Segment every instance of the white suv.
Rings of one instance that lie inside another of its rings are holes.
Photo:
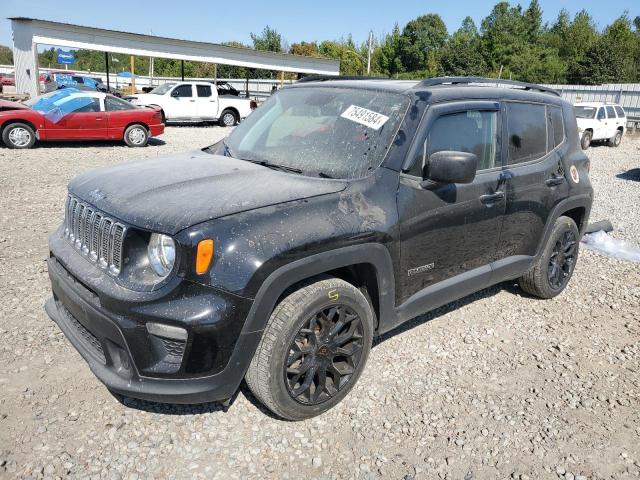
[[[233,126],[250,114],[255,107],[255,102],[249,99],[236,96],[226,95],[220,96],[212,83],[208,82],[170,82],[159,86],[148,93],[132,95],[125,98],[135,105],[156,106],[161,108],[164,122],[196,122],[217,121],[223,126]]]
[[[586,102],[582,103],[576,103],[574,106],[581,143],[582,150],[587,150],[593,141],[597,141],[606,140],[611,147],[618,147],[621,143],[626,126],[626,114],[624,110],[620,105],[614,104],[607,104],[600,102]]]

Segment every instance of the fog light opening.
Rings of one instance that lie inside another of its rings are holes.
[[[152,322],[148,322],[146,325],[146,329],[150,334],[158,336],[177,340],[186,341],[188,337],[187,331],[183,328]]]

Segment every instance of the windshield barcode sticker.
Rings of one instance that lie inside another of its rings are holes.
[[[385,124],[389,117],[356,105],[350,105],[340,116],[373,129],[377,130]]]

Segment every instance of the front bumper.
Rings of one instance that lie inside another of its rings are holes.
[[[137,293],[134,300],[127,302],[102,296],[77,278],[91,280],[91,274],[74,276],[69,265],[64,265],[52,254],[48,261],[53,297],[44,305],[48,314],[86,361],[94,374],[111,390],[126,396],[165,403],[201,403],[225,400],[233,396],[241,382],[263,332],[240,333],[251,301],[216,291],[210,287],[183,282],[164,297],[145,302]],[[146,328],[147,321],[161,322],[188,330],[188,340],[182,344],[166,344],[166,340],[149,333]],[[74,267],[90,269],[97,268],[76,254],[77,260],[85,263]],[[207,308],[194,313],[193,309],[203,305]]]

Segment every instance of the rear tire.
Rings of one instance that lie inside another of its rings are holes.
[[[363,370],[371,347],[373,335],[373,310],[364,295],[351,284],[336,278],[326,278],[303,286],[287,295],[274,309],[245,377],[247,384],[257,399],[278,416],[290,420],[302,420],[321,414],[334,406],[344,398],[355,384]]]
[[[12,123],[4,128],[2,132],[2,140],[8,148],[15,149],[26,149],[31,148],[35,144],[36,138],[35,132],[29,125],[22,123]]]
[[[621,143],[623,134],[621,130],[617,130],[616,133],[612,138],[608,140],[608,145],[611,147],[619,147]]]
[[[592,133],[589,131],[585,131],[582,136],[581,139],[581,146],[582,150],[586,150],[590,147],[592,139]]]
[[[225,109],[222,113],[219,120],[220,126],[225,127],[231,127],[237,125],[239,120],[238,116],[235,111],[229,109]]]
[[[577,262],[579,250],[579,231],[574,221],[570,217],[562,216],[556,220],[549,238],[541,254],[530,269],[518,281],[520,286],[525,292],[543,299],[550,299],[560,294],[568,284]]]
[[[124,140],[128,147],[143,147],[147,145],[149,138],[149,133],[147,129],[144,125],[138,124],[133,124],[128,127],[125,131],[124,136]]]

